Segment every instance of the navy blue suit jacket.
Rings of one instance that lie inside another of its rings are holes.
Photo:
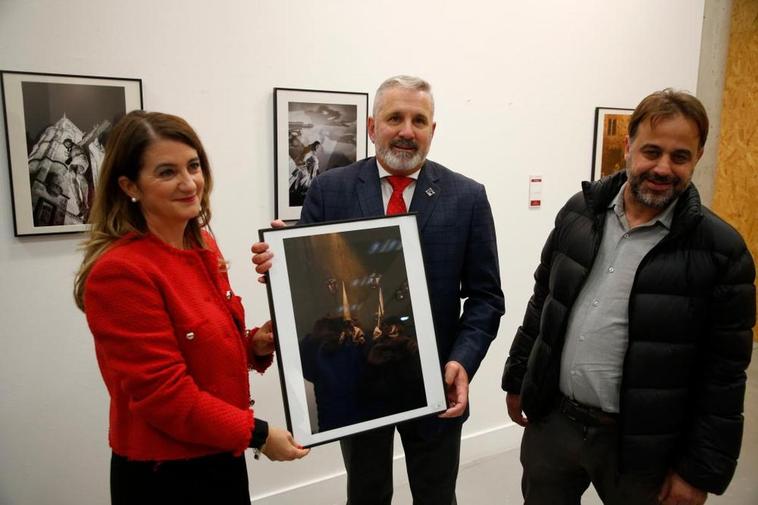
[[[472,379],[498,330],[500,319],[504,312],[504,301],[501,289],[494,223],[484,186],[427,159],[419,174],[410,210],[417,213],[433,318],[441,364],[453,360],[461,363]],[[305,199],[300,220],[300,224],[381,216],[385,213],[376,161],[372,156],[347,166],[330,170],[314,179]],[[460,309],[461,299],[465,299],[463,314]]]

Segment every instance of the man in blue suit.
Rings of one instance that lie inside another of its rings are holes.
[[[468,386],[497,333],[504,306],[500,281],[494,222],[484,186],[426,158],[435,130],[433,98],[430,85],[421,78],[398,76],[386,80],[377,90],[372,115],[368,120],[368,133],[375,146],[376,156],[325,172],[314,180],[304,201],[300,224],[378,216],[409,211],[417,213],[434,323],[449,408],[437,418],[426,418],[368,432],[340,441],[348,477],[348,505],[390,504],[392,497],[392,459],[394,432],[396,427],[402,440],[414,504],[444,505],[456,503],[455,486],[458,471],[462,422],[468,417]],[[255,269],[262,274],[270,267],[271,254],[263,242],[253,245]]]

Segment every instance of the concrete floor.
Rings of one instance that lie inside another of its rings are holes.
[[[459,505],[510,505],[523,504],[520,488],[521,467],[519,460],[519,453],[517,449],[470,463],[462,467],[459,473],[457,496]],[[748,381],[745,402],[745,427],[741,454],[734,478],[723,496],[708,495],[707,505],[758,505],[758,354],[754,344],[753,359],[748,370]],[[394,503],[398,505],[411,505],[412,501],[407,484],[396,489]],[[582,500],[583,505],[603,505],[591,485]]]

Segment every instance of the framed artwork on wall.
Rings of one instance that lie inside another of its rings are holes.
[[[267,280],[270,310],[276,334],[277,357],[288,428],[298,442],[306,446],[318,445],[365,431],[446,410],[446,402],[415,213],[368,219],[260,230],[260,239],[268,243],[274,255]]]
[[[11,181],[15,236],[80,232],[89,228],[87,223],[108,133],[114,124],[129,111],[142,108],[142,88],[140,79],[83,76],[9,71],[0,71],[6,140]]]
[[[624,142],[633,109],[597,107],[595,111],[593,158],[591,177],[593,181],[614,173],[625,167],[624,148]]]
[[[319,174],[333,168],[347,165],[367,156],[367,141],[368,93],[281,88],[274,88],[275,168],[275,217],[284,220],[297,220],[306,194],[312,180]]]

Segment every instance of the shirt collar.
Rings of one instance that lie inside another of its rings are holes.
[[[674,210],[679,199],[679,197],[677,197],[657,216],[650,221],[639,226],[652,225],[658,223],[670,230],[672,225]],[[622,186],[614,198],[608,206],[608,210],[612,209],[621,221],[626,222],[623,196],[625,189],[629,182],[627,181]]]
[[[376,162],[378,170],[378,175],[381,180],[389,176],[393,175],[385,169],[377,158]],[[405,176],[413,179],[417,180],[421,170],[417,170],[411,174]]]

